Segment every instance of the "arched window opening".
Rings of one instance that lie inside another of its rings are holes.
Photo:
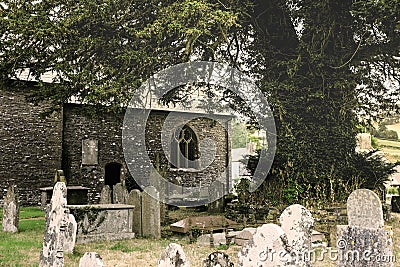
[[[105,185],[109,185],[111,189],[112,189],[114,185],[120,182],[121,171],[122,165],[119,163],[118,163],[112,162],[114,163],[110,163],[106,164],[105,169]]]
[[[186,125],[181,128],[183,129],[178,129],[175,133],[173,137],[171,149],[172,166],[176,168],[197,168],[195,161],[198,157],[198,145],[197,138],[193,130],[188,126]]]

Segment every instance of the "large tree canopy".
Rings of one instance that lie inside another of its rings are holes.
[[[16,76],[22,70],[29,70],[38,83],[38,89],[32,97],[34,101],[50,99],[58,106],[74,96],[86,103],[108,105],[112,107],[125,106],[140,84],[155,72],[174,64],[197,59],[223,61],[245,70],[256,79],[272,106],[277,126],[278,144],[275,162],[265,185],[259,192],[258,200],[270,197],[297,201],[329,195],[331,201],[345,196],[349,190],[359,186],[375,188],[380,186],[389,172],[374,160],[354,152],[356,127],[360,120],[375,118],[384,110],[396,108],[399,97],[400,27],[400,0],[323,0],[319,1],[301,0],[218,0],[214,1],[196,0],[162,1],[93,0],[75,1],[42,0],[36,1],[9,0],[2,2],[0,20],[0,78],[4,81]],[[52,85],[41,82],[41,76],[49,70],[56,74]]]

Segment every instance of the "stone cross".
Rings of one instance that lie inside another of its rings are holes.
[[[190,265],[189,261],[186,258],[186,256],[182,248],[179,244],[174,243],[170,243],[162,254],[159,260],[158,261],[158,267],[189,267]]]
[[[67,203],[67,189],[65,183],[61,182],[57,182],[54,187],[52,196],[50,204],[47,208],[46,217],[46,230],[45,230],[43,246],[40,256],[39,266],[52,267],[59,267],[64,266],[64,262],[63,255],[65,231],[66,226],[68,218],[69,210],[65,207]]]
[[[382,206],[378,196],[374,192],[367,189],[358,189],[351,193],[347,200],[348,218],[348,225],[337,225],[337,232],[338,267],[350,266],[357,267],[393,267],[395,260],[393,252],[393,241],[391,229],[385,229],[384,224]]]
[[[16,187],[12,185],[8,188],[7,193],[4,199],[3,209],[2,230],[6,232],[9,232],[14,233],[18,231],[19,217],[19,210],[18,191]]]
[[[210,254],[209,255],[203,262],[203,267],[234,267],[234,265],[232,261],[230,260],[228,255],[222,252],[218,251],[217,251]]]
[[[95,252],[86,252],[82,257],[79,262],[79,267],[105,267],[105,266],[100,255]]]
[[[312,229],[314,222],[311,212],[304,207],[298,204],[294,204],[286,208],[282,213],[280,217],[280,222],[282,230],[286,233],[291,254],[296,256],[292,258],[291,264],[298,267],[306,266],[310,266],[311,259],[307,258],[308,253],[311,252],[311,237]]]

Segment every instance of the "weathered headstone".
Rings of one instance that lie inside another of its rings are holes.
[[[235,234],[234,241],[236,245],[242,246],[246,244],[252,238],[256,231],[256,228],[245,228],[241,231],[236,235]]]
[[[383,267],[390,267],[394,266],[395,259],[393,253],[392,230],[384,228],[384,223],[381,203],[378,196],[372,191],[365,189],[359,189],[352,192],[347,201],[348,215],[348,225],[337,225],[337,232],[338,267],[350,266],[359,267],[370,267],[374,266]]]
[[[174,243],[170,243],[162,254],[159,260],[158,261],[158,267],[188,267],[191,265],[190,264],[182,248],[179,244]]]
[[[226,238],[225,233],[213,233],[212,237],[214,245],[217,246],[221,245],[222,244],[226,244]],[[198,237],[196,243],[201,246],[210,246],[211,236],[211,234],[205,234]]]
[[[400,196],[392,196],[391,203],[391,208],[392,212],[400,213]]]
[[[134,189],[129,193],[128,200],[128,204],[134,206],[133,215],[132,229],[134,233],[138,236],[142,236],[142,199],[140,190],[136,189]]]
[[[265,224],[257,228],[256,232],[246,245],[238,252],[238,266],[247,267],[268,267],[285,266],[284,264],[291,261],[288,244],[288,241],[285,232],[278,226],[274,224]]]
[[[123,183],[117,183],[117,184],[113,186],[113,203],[116,204],[127,204],[128,197],[128,193],[129,194],[127,189]]]
[[[377,195],[373,191],[366,189],[359,189],[351,193],[347,200],[347,204],[348,224],[351,226],[355,226],[365,228],[380,228],[384,226],[383,214],[381,201]]]
[[[143,236],[148,236],[156,238],[161,238],[160,213],[160,204],[158,200],[158,193],[156,188],[152,186],[148,186],[142,194],[142,232]]]
[[[57,182],[54,187],[51,202],[47,209],[46,218],[46,230],[45,230],[43,246],[40,256],[39,266],[64,266],[63,251],[66,224],[67,223],[69,210],[65,207],[67,203],[66,194],[67,196],[67,189],[65,183],[61,182]]]
[[[64,241],[63,247],[64,249],[63,251],[66,253],[73,253],[74,247],[75,247],[77,231],[77,223],[74,216],[72,214],[68,214],[68,216],[66,226]]]
[[[218,251],[217,251],[210,254],[209,255],[203,262],[203,267],[234,267],[234,265],[232,261],[230,260],[228,255],[222,252]]]
[[[224,210],[224,198],[223,198],[225,190],[225,185],[221,182],[217,180],[212,183],[212,184],[209,188],[209,198],[212,202],[208,204],[208,211],[211,213],[222,213]]]
[[[102,204],[111,204],[112,202],[112,191],[109,185],[104,185],[101,191],[100,195],[100,199],[99,203]]]
[[[7,193],[4,199],[3,209],[2,230],[6,232],[9,232],[14,233],[18,231],[19,217],[19,213],[20,209],[19,208],[18,191],[16,187],[17,186],[10,186],[7,191]]]
[[[86,252],[81,258],[79,262],[79,267],[103,267],[105,266],[99,254],[95,252]]]
[[[310,212],[304,207],[298,204],[294,204],[286,208],[282,213],[280,217],[280,222],[282,230],[285,232],[288,240],[288,244],[291,249],[292,260],[291,264],[298,267],[306,266],[310,266],[310,260],[307,256],[311,249],[311,241],[312,227],[314,223],[314,220]]]
[[[66,183],[66,180],[63,170],[56,170],[54,178],[54,184],[58,182],[62,182]]]

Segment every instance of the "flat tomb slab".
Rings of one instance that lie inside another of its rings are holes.
[[[70,213],[74,215],[78,225],[77,234],[77,243],[85,243],[103,240],[112,240],[129,239],[134,238],[135,235],[133,231],[133,212],[134,206],[122,204],[99,204],[95,205],[66,205],[70,209]]]

